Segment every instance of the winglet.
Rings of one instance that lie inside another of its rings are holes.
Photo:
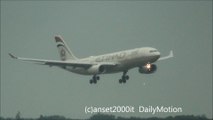
[[[174,57],[173,50],[171,50],[169,55],[170,57]]]
[[[17,57],[10,53],[9,52],[9,56],[14,59],[19,59]]]
[[[174,57],[173,52],[172,50],[171,50],[168,56],[162,57],[161,57],[157,60],[163,60],[168,59]]]

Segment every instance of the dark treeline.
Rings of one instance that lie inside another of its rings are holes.
[[[130,117],[129,118],[121,117],[117,117],[113,115],[101,114],[96,114],[92,116],[88,119],[85,120],[211,120],[213,119],[209,119],[204,116],[206,115],[199,116],[189,115],[185,115],[173,116],[175,117],[170,116],[165,118],[152,117],[148,118]],[[42,115],[38,118],[23,118],[19,116],[15,118],[6,118],[0,117],[0,120],[84,120],[82,119],[78,119],[64,118],[66,117],[56,115],[52,116],[42,116]]]

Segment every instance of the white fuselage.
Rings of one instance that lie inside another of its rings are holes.
[[[157,61],[160,56],[160,52],[157,51],[157,49],[149,47],[143,47],[141,48],[137,48],[129,50],[121,51],[107,54],[95,56],[91,56],[86,58],[80,59],[77,60],[77,61],[93,63],[94,62],[96,63],[101,62],[99,63],[108,62],[113,62],[119,64],[114,67],[108,67],[110,68],[105,67],[105,71],[102,73],[100,74],[104,74],[120,72],[131,69],[135,67],[141,67],[149,63],[153,63],[153,62]],[[82,67],[77,67],[67,66],[63,69],[65,69],[71,72],[86,75],[91,75],[88,71],[89,67],[88,69],[86,69]]]

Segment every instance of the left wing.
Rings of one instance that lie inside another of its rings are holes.
[[[174,57],[173,52],[172,50],[171,50],[169,55],[164,57],[161,57],[157,60],[163,60],[168,59]]]
[[[79,67],[88,68],[94,65],[100,64],[106,66],[110,66],[112,67],[118,65],[117,63],[107,62],[102,62],[104,63],[100,62],[101,63],[97,62],[92,63],[86,62],[75,60],[71,61],[67,61],[51,60],[37,59],[27,58],[17,57],[10,53],[9,52],[10,57],[14,59],[18,59],[19,60],[32,62],[43,65],[56,66],[61,67],[68,66]]]

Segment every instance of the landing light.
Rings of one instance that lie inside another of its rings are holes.
[[[147,64],[146,66],[148,70],[149,69],[151,68],[151,64]]]

